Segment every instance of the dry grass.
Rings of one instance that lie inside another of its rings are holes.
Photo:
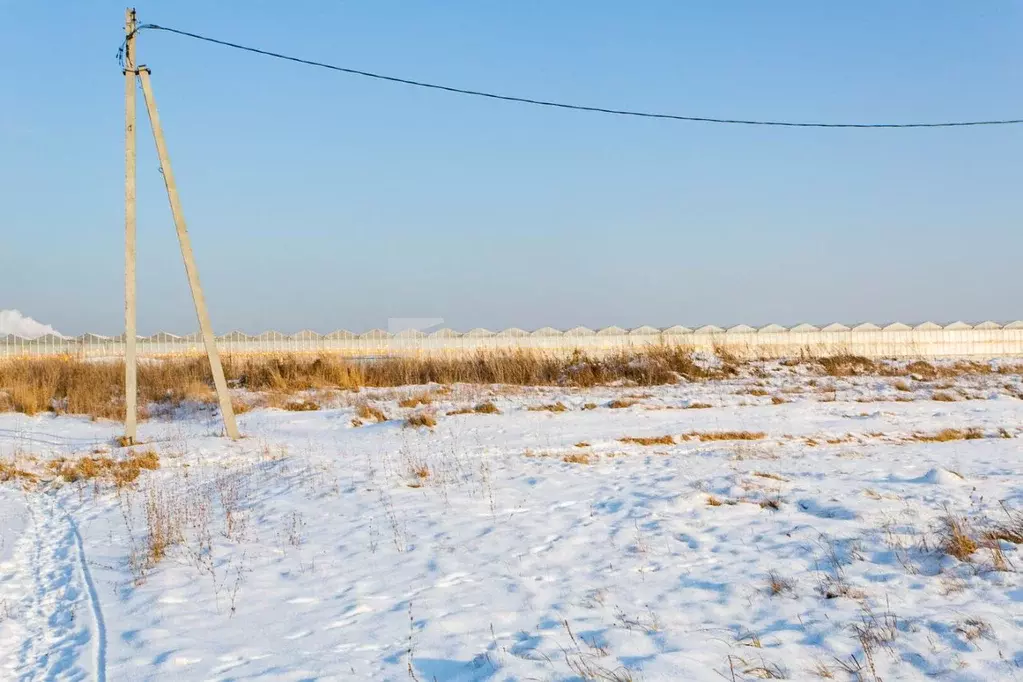
[[[1003,509],[1006,517],[1006,519],[997,523],[983,534],[988,541],[1003,541],[1015,544],[1023,544],[1023,512],[1011,511],[1003,505]]]
[[[575,444],[574,447],[581,448],[583,448],[590,447],[590,443],[585,441],[580,441]]]
[[[148,450],[143,452],[131,452],[123,459],[118,460],[110,457],[99,457],[87,456],[74,459],[60,458],[47,462],[45,467],[47,471],[69,483],[98,479],[113,483],[119,489],[134,482],[139,476],[142,470],[154,470],[159,468],[159,456],[154,450]]]
[[[931,399],[935,401],[944,402],[955,402],[959,400],[955,395],[948,392],[941,391],[937,391],[932,394]]]
[[[879,367],[875,362],[867,358],[850,354],[840,354],[828,357],[820,358],[816,361],[826,375],[835,377],[858,376],[879,373]]]
[[[959,517],[947,512],[941,520],[941,527],[939,534],[938,547],[944,553],[954,557],[961,561],[968,562],[975,551],[980,547],[974,536],[972,530],[965,518]]]
[[[464,407],[447,412],[448,416],[467,414],[501,414],[501,411],[490,401],[486,402],[480,403],[473,407]]]
[[[785,399],[779,396],[772,396],[771,402],[775,405],[785,404],[789,402]]]
[[[675,443],[674,438],[668,434],[664,436],[656,437],[625,437],[619,438],[620,443],[635,444],[644,446],[665,445],[674,445]]]
[[[896,381],[892,384],[893,388],[898,391],[905,392],[911,392],[913,389],[909,383],[902,379]]]
[[[15,481],[19,481],[25,484],[33,484],[39,481],[39,475],[21,468],[13,461],[0,461],[0,483]]]
[[[703,432],[694,431],[686,434],[686,438],[694,438],[704,442],[711,441],[719,441],[742,440],[748,441],[765,439],[766,432],[737,431]]]
[[[437,423],[435,418],[428,413],[416,413],[408,416],[403,424],[407,428],[418,428],[422,427],[431,428],[435,427]]]
[[[591,464],[591,457],[589,453],[571,453],[562,457],[562,461],[567,463],[586,464]]]
[[[992,628],[988,622],[978,618],[966,618],[956,624],[954,630],[961,635],[968,641],[973,642],[979,639],[986,639],[991,637],[993,632]]]
[[[917,434],[913,436],[913,440],[924,442],[944,442],[964,440],[975,440],[984,438],[984,432],[978,428],[970,428],[963,430],[952,428],[947,428],[933,434]]]
[[[315,411],[320,410],[320,405],[314,401],[309,399],[303,399],[296,401],[291,401],[284,404],[284,409],[288,411],[298,412]]]
[[[386,414],[379,408],[366,402],[361,402],[357,405],[356,412],[357,416],[360,420],[367,421],[383,422],[388,420]]]
[[[424,406],[432,404],[433,400],[431,393],[424,392],[409,396],[398,401],[398,406],[402,408],[414,408],[422,405]]]
[[[558,413],[567,411],[568,408],[562,403],[559,401],[552,404],[547,404],[527,407],[527,410],[535,412],[540,411],[545,411]]]
[[[616,399],[608,402],[608,408],[613,409],[622,409],[630,407],[638,403],[638,401],[634,400],[620,399]]]
[[[779,481],[783,482],[787,482],[788,480],[779,475],[773,473],[760,471],[754,471],[753,475],[758,477],[770,479]]]
[[[709,409],[713,407],[711,404],[700,402],[692,402],[685,406],[685,409]]]
[[[473,409],[474,412],[480,414],[501,414],[501,412],[493,402],[487,401],[477,404]]]
[[[592,402],[588,402],[583,405],[581,409],[584,410],[593,410],[598,408],[597,404]]]
[[[794,584],[792,581],[782,577],[774,571],[768,573],[768,590],[771,595],[775,596],[787,593],[791,593],[794,589]]]
[[[334,356],[283,355],[272,357],[224,357],[224,371],[231,384],[253,391],[293,393],[318,389],[358,390],[362,388],[454,383],[592,387],[620,382],[643,386],[674,384],[681,379],[692,381],[725,378],[739,372],[735,364],[725,363],[712,369],[698,363],[691,348],[665,345],[638,351],[620,352],[598,358],[579,352],[566,356],[530,351],[495,351],[457,357],[390,358],[358,363]],[[48,411],[90,415],[96,418],[122,419],[124,411],[123,362],[90,362],[69,357],[11,360],[0,363],[0,406],[31,415]],[[205,358],[151,360],[140,363],[138,372],[139,404],[191,401],[211,402],[213,381]]]

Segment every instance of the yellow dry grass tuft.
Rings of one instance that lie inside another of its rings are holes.
[[[528,407],[526,410],[535,412],[540,411],[545,411],[557,413],[564,412],[568,409],[564,404],[559,401],[552,404],[549,404],[533,406]]]
[[[686,438],[694,438],[704,442],[711,441],[745,440],[748,441],[765,439],[766,433],[762,432],[740,431],[700,432],[694,431],[686,434]]]
[[[955,402],[959,400],[955,395],[948,392],[941,391],[937,391],[932,394],[931,399],[935,401],[944,402]]]
[[[407,428],[418,428],[422,427],[431,428],[435,427],[437,423],[435,418],[430,413],[416,413],[408,416],[403,424]]]
[[[913,436],[913,440],[924,442],[944,442],[964,440],[975,440],[985,438],[984,433],[981,429],[973,427],[963,430],[952,428],[947,428],[933,434],[917,434]]]
[[[422,405],[424,406],[432,404],[433,399],[430,393],[424,392],[409,396],[399,401],[398,406],[402,408],[414,408]]]
[[[635,444],[644,446],[663,445],[674,445],[675,443],[674,438],[668,434],[664,436],[656,437],[625,437],[619,438],[620,443]]]
[[[616,399],[608,402],[608,408],[613,409],[622,409],[630,407],[638,403],[638,401],[634,400],[620,399]]]
[[[360,420],[367,421],[383,422],[388,420],[386,414],[379,408],[366,402],[360,402],[356,408],[356,412],[357,416]]]
[[[709,409],[713,407],[711,404],[702,402],[692,402],[685,406],[685,409]]]
[[[19,467],[16,462],[10,461],[0,461],[0,483],[14,481],[19,481],[25,484],[33,484],[39,481],[39,477],[36,473],[30,472]]]
[[[284,404],[284,409],[288,411],[299,412],[312,411],[316,411],[320,409],[320,405],[314,401],[309,399],[303,399],[301,400],[288,402]]]
[[[942,526],[939,532],[939,541],[938,545],[941,551],[960,560],[965,562],[969,561],[971,556],[979,547],[966,520],[947,512],[941,520]]]
[[[787,482],[789,480],[779,475],[769,472],[759,471],[754,471],[753,475],[758,477],[770,479],[779,481],[783,482]]]
[[[562,457],[562,461],[567,463],[586,464],[591,464],[591,456],[587,453],[571,453]]]
[[[100,457],[86,456],[75,459],[61,458],[47,462],[45,467],[47,471],[69,483],[99,479],[113,483],[119,489],[134,482],[139,476],[142,470],[154,470],[160,467],[158,454],[153,450],[147,450],[143,452],[130,452],[125,458],[120,460],[109,457]]]

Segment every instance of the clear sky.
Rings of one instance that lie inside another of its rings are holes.
[[[139,38],[139,59],[149,67],[215,328],[225,331],[368,329],[395,317],[441,317],[452,328],[830,322],[1013,319],[1023,317],[1023,127],[852,131],[749,128],[641,120],[550,110],[420,90],[303,67],[151,31]],[[609,0],[388,0],[213,2],[138,2],[139,19],[355,68],[516,95],[696,115],[844,121],[902,121],[1023,117],[1023,5],[1009,0],[888,2]],[[0,308],[16,308],[67,333],[119,333],[123,328],[123,78],[114,56],[123,35],[123,2],[0,0]],[[139,156],[139,332],[191,332],[197,326],[140,95]]]

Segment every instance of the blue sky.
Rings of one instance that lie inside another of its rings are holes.
[[[1015,319],[1023,316],[1019,255],[1023,249],[1023,126],[940,130],[800,130],[673,123],[548,110],[413,89],[294,65],[151,31],[139,37],[140,62],[148,64],[216,330],[368,329],[395,317],[441,317],[453,328],[636,325]],[[356,68],[517,95],[696,115],[839,121],[923,121],[1023,117],[1022,5],[1008,0],[827,3],[820,2],[540,0],[206,2],[139,2],[139,19]],[[0,308],[16,308],[67,333],[119,333],[123,326],[123,80],[114,56],[122,35],[124,3],[0,1],[0,200],[4,240],[0,252]],[[139,332],[189,332],[197,326],[140,96],[139,157]]]

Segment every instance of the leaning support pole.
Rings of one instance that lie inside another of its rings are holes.
[[[135,444],[137,432],[136,285],[136,96],[135,10],[128,8],[126,12],[125,30],[126,36],[124,55],[125,97],[125,359],[125,423],[125,443]]]
[[[227,435],[232,439],[239,439],[239,435],[229,393],[215,340],[183,214],[149,78],[149,69],[143,66],[138,69],[144,97],[158,154],[188,279],[205,347],[212,372]]]

